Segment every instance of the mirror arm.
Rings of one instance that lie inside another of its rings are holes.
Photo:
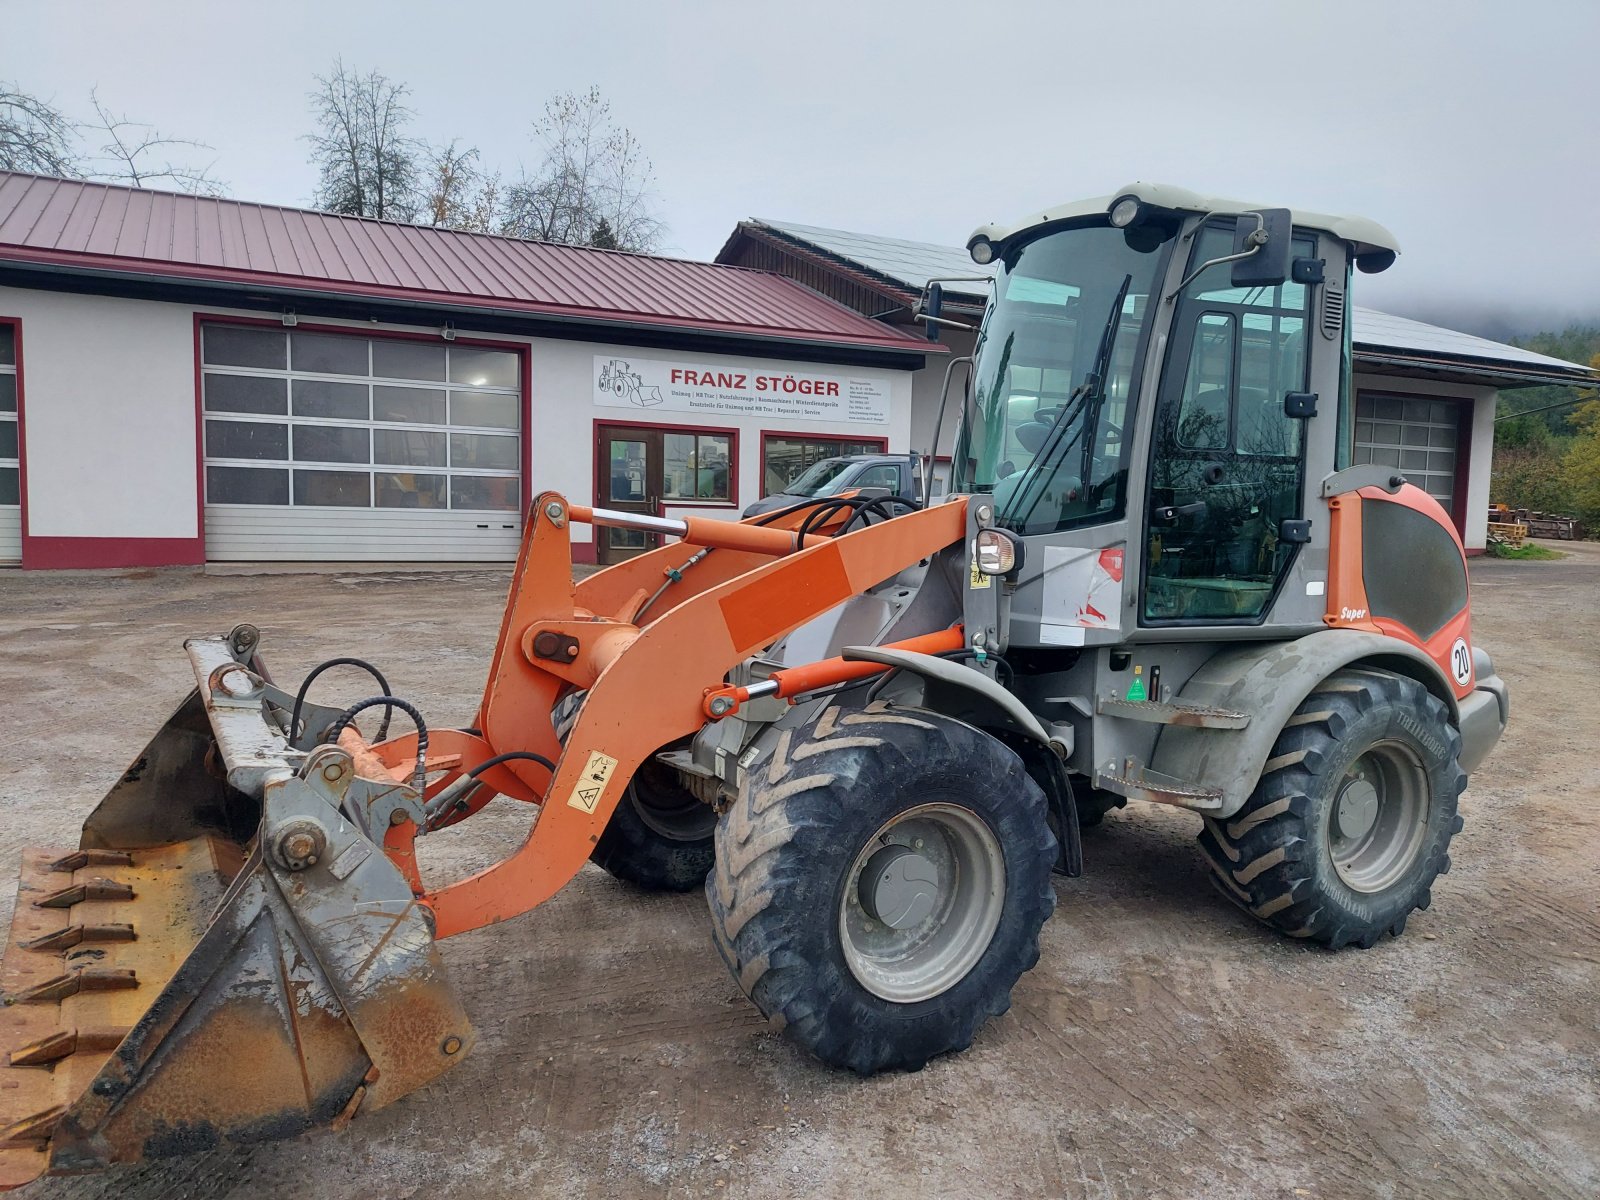
[[[933,470],[937,457],[937,451],[945,415],[952,373],[957,365],[966,364],[970,370],[975,359],[971,355],[958,358],[952,358],[947,364],[938,412],[932,435],[932,442],[924,466],[922,504],[926,509],[931,501],[931,489]]]
[[[1248,235],[1249,248],[1241,252],[1212,259],[1202,264],[1190,273],[1170,292],[1164,298],[1164,303],[1171,304],[1181,292],[1200,275],[1214,266],[1237,261],[1254,256],[1266,245],[1268,238],[1264,216],[1258,212],[1239,213],[1238,216],[1254,216],[1258,227]],[[1191,233],[1198,231],[1205,222],[1201,222]]]
[[[971,323],[952,319],[934,316],[919,312],[913,312],[913,320],[931,324],[961,329],[974,332],[979,326]]]

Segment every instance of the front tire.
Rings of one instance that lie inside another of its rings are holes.
[[[615,877],[648,891],[688,892],[704,884],[715,857],[713,834],[717,818],[714,810],[684,787],[673,769],[651,757],[644,762],[632,778],[591,854],[591,860]]]
[[[1016,754],[990,735],[942,715],[878,703],[863,710],[829,709],[809,728],[783,732],[771,760],[722,817],[716,831],[716,867],[706,885],[716,943],[732,973],[763,1014],[819,1059],[866,1075],[889,1068],[918,1069],[937,1054],[966,1048],[985,1021],[1008,1010],[1013,984],[1037,962],[1039,931],[1056,904],[1050,875],[1058,850],[1046,820],[1047,800]]]
[[[1370,949],[1383,935],[1403,933],[1410,912],[1430,906],[1433,881],[1449,869],[1448,843],[1462,825],[1457,802],[1468,781],[1459,764],[1460,738],[1443,703],[1416,680],[1374,671],[1346,670],[1329,678],[1302,703],[1279,736],[1256,789],[1241,811],[1225,821],[1207,817],[1199,842],[1221,891],[1258,918],[1282,932],[1338,948],[1351,943]]]

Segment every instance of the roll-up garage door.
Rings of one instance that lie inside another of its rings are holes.
[[[20,455],[18,413],[18,390],[15,327],[9,324],[0,324],[0,564],[15,564],[21,561]]]
[[[1409,481],[1435,497],[1448,514],[1456,515],[1457,456],[1463,401],[1395,396],[1362,391],[1357,400],[1354,462],[1397,468]]]
[[[502,561],[516,558],[520,534],[523,397],[517,352],[451,343],[209,323],[202,328],[206,547],[211,560],[344,561]]]

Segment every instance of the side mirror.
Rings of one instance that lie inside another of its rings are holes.
[[[926,339],[931,342],[939,341],[939,319],[942,314],[942,285],[937,282],[929,282],[918,305],[919,314],[931,318],[926,324]]]
[[[1277,286],[1290,278],[1292,239],[1292,215],[1289,209],[1264,209],[1254,212],[1241,213],[1237,219],[1233,253],[1245,255],[1233,263],[1231,281],[1233,287]]]

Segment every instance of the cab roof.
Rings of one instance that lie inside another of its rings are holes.
[[[1190,190],[1166,184],[1133,182],[1108,195],[1064,203],[1008,225],[985,224],[974,232],[968,244],[980,238],[999,243],[1036,226],[1106,213],[1116,199],[1130,195],[1154,207],[1196,214],[1220,213],[1229,214],[1256,210],[1264,206],[1256,202],[1204,196]],[[1384,251],[1398,255],[1400,248],[1395,236],[1376,222],[1363,217],[1331,215],[1293,208],[1292,217],[1294,225],[1328,232],[1350,244],[1357,255]]]

